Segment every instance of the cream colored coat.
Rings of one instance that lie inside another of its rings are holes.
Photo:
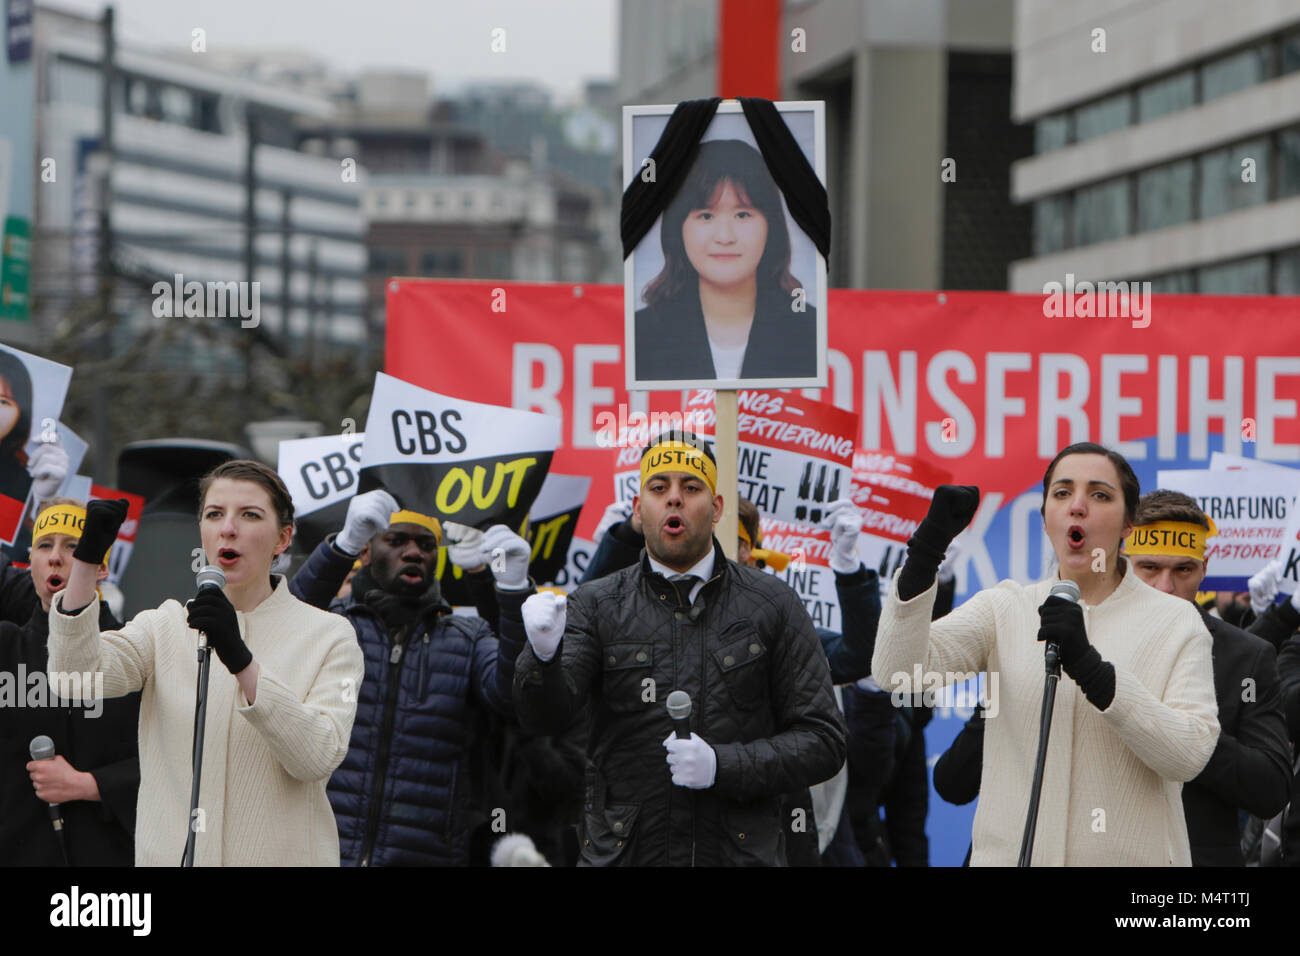
[[[260,668],[254,704],[249,705],[236,680],[213,654],[210,671],[195,860],[198,866],[338,866],[340,853],[336,826],[325,784],[347,752],[363,670],[363,656],[351,624],[343,617],[310,607],[292,596],[282,576],[270,596],[249,613],[236,612],[242,635]],[[197,673],[197,632],[188,628],[185,606],[174,600],[139,614],[118,631],[99,633],[97,600],[73,617],[63,614],[56,599],[50,611],[49,671],[103,671],[106,698],[142,690],[139,731],[141,778],[137,807],[135,859],[138,866],[179,866],[186,843],[191,791],[191,755]]]
[[[1103,659],[1115,665],[1115,697],[1104,712],[1096,710],[1068,675],[1062,674],[1055,701],[1032,861],[1033,865],[1110,866],[1191,866],[1180,784],[1195,777],[1209,761],[1219,734],[1211,657],[1211,638],[1192,604],[1147,586],[1129,568],[1115,591],[1097,607],[1083,606],[1088,637]],[[972,833],[972,865],[1016,866],[1019,856],[1036,757],[1044,681],[1044,645],[1036,640],[1039,623],[1037,609],[1048,596],[1052,580],[1025,587],[1010,580],[978,593],[941,620],[930,623],[935,587],[905,603],[898,598],[896,575],[880,619],[872,669],[876,682],[887,691],[901,687],[897,674],[914,681],[916,664],[928,673],[983,671],[997,676],[996,716],[987,720],[981,790]]]

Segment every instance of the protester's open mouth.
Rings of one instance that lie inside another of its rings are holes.
[[[1067,539],[1070,547],[1074,550],[1078,550],[1082,549],[1085,539],[1085,534],[1083,530],[1080,526],[1075,525],[1070,527],[1067,532]]]
[[[52,593],[62,589],[66,583],[64,579],[57,575],[51,575],[47,580],[47,589]]]
[[[685,525],[680,516],[674,514],[667,517],[664,521],[662,526],[665,533],[671,536],[676,536],[685,532]]]
[[[225,567],[233,566],[237,562],[240,557],[240,553],[233,549],[221,549],[218,553],[218,562],[220,566]]]
[[[412,583],[422,583],[424,580],[424,574],[422,569],[417,566],[407,566],[400,572],[399,577],[401,580]]]

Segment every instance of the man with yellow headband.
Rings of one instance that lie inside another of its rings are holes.
[[[39,603],[24,626],[0,621],[0,863],[11,865],[62,866],[131,866],[134,858],[133,839],[137,794],[140,776],[136,732],[141,694],[92,701],[94,674],[70,675],[62,690],[64,698],[79,695],[81,700],[59,700],[60,687],[47,678],[49,608],[54,596],[65,588],[85,518],[84,504],[71,498],[56,498],[46,502],[38,514],[32,533],[30,579]],[[52,759],[34,760],[28,750],[34,738],[44,735],[52,739],[56,754]],[[104,602],[100,605],[100,627],[107,631],[121,626]],[[47,807],[50,803],[60,805],[61,831],[56,833]],[[108,576],[107,566],[100,566],[98,581]]]
[[[829,669],[814,627],[798,595],[778,578],[727,560],[712,531],[723,510],[712,449],[691,433],[675,431],[661,435],[642,452],[640,491],[632,503],[644,531],[645,548],[636,564],[580,586],[567,599],[547,592],[528,599],[522,610],[529,644],[519,658],[515,682],[516,709],[523,728],[540,733],[561,732],[590,698],[592,709],[587,796],[580,831],[581,865],[785,865],[790,831],[800,825],[782,812],[784,796],[832,777],[844,762],[844,722],[832,695]],[[664,705],[671,692],[679,690],[692,698],[689,737],[676,728]]]
[[[339,830],[341,863],[345,866],[467,865],[475,808],[471,806],[469,758],[485,707],[508,719],[513,717],[512,685],[515,661],[524,641],[521,606],[534,589],[528,576],[529,544],[502,524],[479,534],[479,565],[491,565],[499,614],[497,632],[482,618],[457,616],[442,598],[436,573],[445,528],[436,517],[399,505],[387,491],[375,490],[351,499],[342,531],[323,540],[289,586],[298,599],[346,616],[354,627],[366,659],[348,753],[326,787]],[[359,555],[363,563],[346,598],[334,597]]]
[[[1181,788],[1193,866],[1243,866],[1238,810],[1268,819],[1281,811],[1289,799],[1291,781],[1289,744],[1274,648],[1267,642],[1199,609],[1213,640],[1212,655],[1220,731],[1217,746],[1203,771]],[[1141,497],[1124,552],[1138,578],[1156,589],[1192,602],[1207,572],[1206,541],[1218,530],[1190,496],[1174,491],[1156,490]]]

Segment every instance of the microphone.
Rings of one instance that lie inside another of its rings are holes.
[[[196,579],[196,588],[200,591],[208,587],[224,588],[226,581],[226,576],[220,567],[212,565],[206,565],[197,572]]]
[[[679,689],[670,693],[666,701],[666,707],[669,715],[673,722],[677,739],[689,739],[691,734],[689,724],[689,719],[692,709],[692,701],[687,693]]]
[[[226,576],[220,567],[212,565],[206,565],[196,573],[196,588],[199,593],[208,588],[224,588],[226,581]],[[206,633],[200,630],[198,645],[199,659],[201,663],[208,646]]]
[[[1059,597],[1077,604],[1080,598],[1080,589],[1075,581],[1062,579],[1052,583],[1048,597]],[[1048,668],[1055,672],[1060,660],[1060,650],[1059,643],[1055,641],[1048,641],[1045,648],[1045,656]]]
[[[52,760],[56,754],[55,746],[51,738],[45,735],[39,735],[31,740],[29,747],[29,753],[32,760]],[[48,803],[48,808],[53,828],[58,833],[62,832],[64,823],[61,813],[60,803]]]

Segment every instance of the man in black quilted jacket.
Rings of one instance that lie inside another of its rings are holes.
[[[716,463],[711,449],[691,433],[668,432],[647,447],[641,458],[641,488],[633,506],[644,528],[646,549],[637,564],[580,587],[567,598],[547,592],[527,599],[522,610],[528,641],[517,662],[514,689],[517,718],[526,729],[549,734],[563,729],[589,697],[593,704],[588,777],[580,835],[582,865],[785,865],[787,837],[797,822],[783,817],[781,796],[833,777],[845,759],[845,728],[832,694],[829,668],[813,625],[797,594],[777,578],[727,560],[712,532],[724,505],[716,490]],[[664,702],[673,690],[684,690],[693,701],[689,739],[677,739]]]

